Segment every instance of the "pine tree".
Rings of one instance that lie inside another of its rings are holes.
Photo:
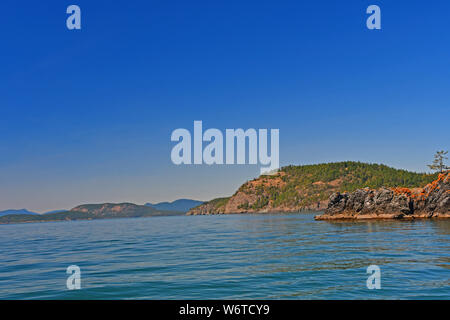
[[[434,156],[434,160],[432,164],[430,165],[426,165],[432,170],[436,170],[440,172],[441,173],[445,170],[446,170],[450,169],[450,167],[449,167],[444,164],[444,160],[448,159],[449,158],[445,156],[448,154],[448,151],[446,151],[440,150],[442,151],[437,151],[435,155]]]

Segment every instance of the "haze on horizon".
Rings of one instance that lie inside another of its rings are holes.
[[[186,198],[204,200],[232,194],[241,184],[259,175],[258,165],[176,166],[170,161],[170,133],[178,127],[193,130],[193,120],[202,120],[205,128],[280,129],[280,165],[349,161],[377,163],[418,172],[426,172],[436,150],[449,150],[450,86],[450,69],[448,63],[450,44],[447,22],[450,3],[444,1],[430,5],[413,1],[378,1],[382,14],[382,30],[368,30],[365,26],[367,2],[356,0],[339,2],[260,1],[256,7],[252,1],[213,2],[208,1],[157,3],[142,1],[130,3],[122,0],[111,3],[76,1],[82,11],[82,30],[70,31],[65,28],[66,6],[55,0],[24,5],[6,0],[0,13],[3,24],[0,89],[0,210],[25,208],[39,212],[71,208],[82,203],[129,202],[140,204]]]

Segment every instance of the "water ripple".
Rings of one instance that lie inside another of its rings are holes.
[[[0,239],[2,246],[0,253],[0,299],[376,299],[380,298],[407,299],[450,299],[450,221],[375,221],[339,222],[313,221],[313,214],[253,214],[248,215],[164,217],[9,225],[0,225]],[[79,265],[82,271],[82,289],[68,291],[65,286],[67,265]],[[368,290],[366,286],[366,268],[371,264],[379,265],[382,271],[382,290]]]

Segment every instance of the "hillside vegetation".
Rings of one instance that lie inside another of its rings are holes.
[[[400,186],[409,188],[422,187],[437,178],[437,174],[430,174],[418,173],[392,168],[385,165],[346,161],[348,162],[327,163],[323,164],[283,167],[276,175],[268,176],[263,176],[247,182],[240,187],[232,197],[216,199],[191,209],[188,214],[242,213],[247,212],[271,212],[276,211],[287,212],[308,209],[314,210],[325,208],[330,195],[335,192],[349,192],[366,187],[372,188],[389,187],[396,187]]]

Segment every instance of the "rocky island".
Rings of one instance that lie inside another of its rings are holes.
[[[427,218],[450,218],[450,171],[438,175],[437,179],[422,188],[411,188],[399,187],[391,188],[383,187],[375,190],[367,188],[359,189],[353,192],[347,192],[343,193],[337,192],[332,194],[329,199],[328,206],[324,214],[315,217],[316,220],[362,219],[404,219]]]
[[[264,175],[243,184],[231,197],[217,198],[189,210],[188,215],[228,214],[237,213],[293,212],[312,210],[315,211],[328,210],[330,195],[335,195],[334,201],[339,201],[346,192],[355,192],[359,195],[367,191],[363,188],[377,189],[382,187],[391,188],[402,186],[415,189],[422,187],[438,178],[438,174],[430,174],[418,173],[392,168],[385,165],[346,161],[345,162],[327,163],[320,164],[282,167],[276,175]]]

